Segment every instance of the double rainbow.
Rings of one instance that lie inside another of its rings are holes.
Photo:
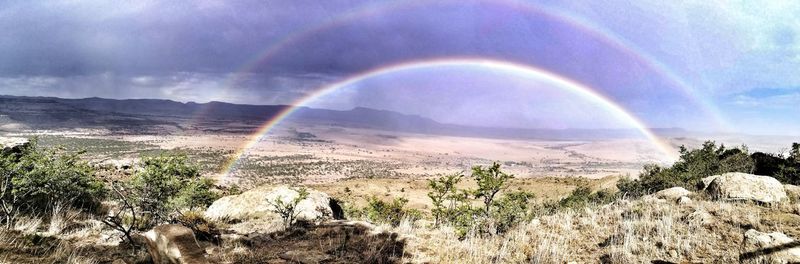
[[[266,122],[249,138],[243,146],[238,149],[230,163],[225,166],[225,175],[229,174],[234,168],[240,157],[255,145],[275,127],[301,107],[340,89],[344,88],[370,78],[404,72],[446,67],[464,67],[491,70],[525,78],[529,78],[562,90],[596,104],[604,109],[617,119],[625,122],[637,130],[667,158],[676,160],[676,152],[671,146],[664,142],[649,129],[647,125],[614,101],[592,89],[578,82],[536,67],[503,61],[479,58],[444,58],[440,59],[415,61],[391,65],[363,72],[337,82],[323,86],[312,93],[298,100]]]

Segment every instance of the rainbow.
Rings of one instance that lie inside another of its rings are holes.
[[[685,96],[701,109],[705,115],[711,118],[716,130],[725,131],[731,130],[728,123],[713,103],[679,77],[666,65],[622,37],[609,30],[575,15],[558,10],[537,5],[521,0],[475,0],[470,3],[477,3],[495,5],[500,5],[529,14],[543,17],[566,24],[624,53],[652,71]],[[431,2],[423,0],[410,0],[406,1],[391,1],[366,4],[349,10],[337,16],[324,20],[309,27],[287,34],[258,53],[236,70],[234,74],[225,82],[222,93],[226,93],[227,89],[236,85],[243,78],[251,73],[260,65],[267,65],[274,56],[316,34],[355,22],[366,17],[377,16],[403,8],[407,9],[431,5]],[[434,3],[437,5],[448,4],[462,4],[463,0],[446,0]]]
[[[227,176],[231,172],[242,155],[256,144],[277,125],[301,107],[317,99],[340,89],[374,77],[410,71],[426,70],[444,67],[468,67],[491,70],[532,79],[551,85],[597,104],[619,120],[624,121],[636,129],[663,154],[670,159],[676,159],[676,153],[674,149],[655,135],[643,122],[614,101],[592,89],[578,82],[536,67],[504,61],[481,58],[442,58],[430,60],[413,61],[390,65],[359,73],[334,83],[326,85],[318,89],[313,93],[299,99],[288,108],[279,113],[260,127],[234,155],[233,159],[226,165],[223,177]]]

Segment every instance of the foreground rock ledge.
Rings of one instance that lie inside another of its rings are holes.
[[[779,232],[766,233],[751,229],[744,233],[745,253],[740,256],[743,263],[800,263],[800,245],[793,239]]]
[[[208,263],[203,250],[197,241],[192,230],[181,225],[170,224],[158,226],[151,230],[143,234],[145,243],[154,263],[159,264],[185,264],[203,264]]]

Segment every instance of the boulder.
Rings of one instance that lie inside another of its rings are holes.
[[[218,220],[224,219],[229,220],[244,221],[258,218],[265,219],[278,219],[279,215],[273,212],[275,206],[271,203],[279,199],[284,203],[289,203],[300,195],[297,189],[284,186],[270,187],[262,187],[247,191],[241,194],[223,197],[216,201],[206,210],[205,215],[206,218]],[[331,200],[329,195],[325,193],[308,189],[308,196],[297,204],[297,219],[312,221],[331,219],[336,215],[342,212],[335,212],[334,209],[342,210]]]
[[[17,154],[21,153],[23,149],[31,144],[26,139],[10,138],[0,138],[0,152],[6,154]]]
[[[662,190],[655,193],[655,197],[668,200],[672,200],[674,201],[684,196],[688,196],[691,192],[682,187],[674,187]]]
[[[800,186],[785,184],[784,186],[784,190],[791,201],[796,203],[800,203]]]
[[[197,263],[201,264],[208,263],[204,254],[204,250],[198,243],[192,230],[181,225],[170,224],[158,226],[151,230],[143,234],[145,243],[154,263],[159,264],[166,263],[179,264],[190,263],[192,264]]]
[[[800,262],[800,245],[791,238],[779,232],[766,233],[751,229],[744,233],[745,252],[740,256],[743,263],[796,263]]]
[[[743,173],[726,173],[718,177],[711,182],[706,190],[714,199],[726,201],[753,201],[765,203],[773,203],[780,202],[787,199],[787,195],[782,184],[774,178],[766,176],[760,176]]]
[[[682,205],[691,204],[692,202],[691,198],[690,198],[686,196],[683,196],[677,199],[677,203]]]
[[[714,180],[720,176],[721,175],[713,175],[715,176],[710,176],[703,178],[702,178],[697,187],[698,187],[699,190],[705,190]]]

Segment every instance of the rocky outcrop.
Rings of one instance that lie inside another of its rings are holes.
[[[280,217],[273,211],[275,206],[270,202],[279,199],[285,203],[289,203],[299,195],[297,189],[284,186],[271,187],[263,187],[250,190],[241,194],[223,197],[213,203],[205,212],[205,217],[218,220],[221,219],[241,221],[256,219],[276,219]],[[307,189],[308,193],[307,197],[298,203],[296,209],[298,213],[297,219],[311,221],[331,219],[340,212],[335,212],[334,209],[341,209],[336,206],[332,209],[332,201],[329,195],[325,193],[309,189]]]
[[[159,264],[165,263],[180,264],[199,264],[208,263],[205,257],[204,250],[198,243],[191,229],[180,225],[171,225],[158,226],[151,230],[143,234],[145,243],[154,263]]]
[[[791,201],[796,203],[800,203],[800,186],[799,186],[788,184],[784,185],[784,190]]]
[[[29,143],[27,139],[21,138],[16,138],[0,137],[0,148],[5,149],[3,150],[8,149],[9,151],[14,148],[18,148]]]
[[[714,199],[728,201],[753,201],[765,203],[774,203],[783,201],[787,199],[787,195],[782,184],[774,178],[766,176],[760,176],[742,173],[726,173],[717,177],[711,182],[706,190]]]
[[[744,243],[745,253],[740,256],[743,263],[796,263],[800,262],[800,243],[795,242],[793,239],[779,232],[766,233],[751,229],[744,233]]]
[[[666,189],[656,192],[655,195],[657,198],[675,201],[682,197],[687,196],[691,194],[691,192],[682,187],[674,187]]]
[[[705,190],[714,180],[720,176],[721,175],[713,175],[715,176],[710,176],[703,178],[702,178],[697,187],[698,187],[698,190]]]

